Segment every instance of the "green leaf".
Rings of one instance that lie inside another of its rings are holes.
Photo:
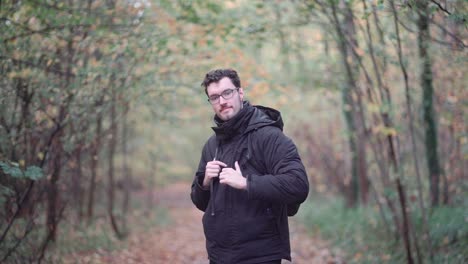
[[[18,178],[22,178],[24,177],[23,173],[17,164],[12,164],[12,166],[4,162],[0,162],[0,166],[5,174],[12,176],[10,177]]]
[[[6,175],[10,175],[11,177],[20,179],[27,178],[32,180],[36,180],[41,178],[42,176],[43,178],[43,173],[42,169],[36,166],[31,166],[27,167],[25,171],[22,171],[19,167],[19,165],[15,163],[11,163],[11,165],[5,162],[0,162],[0,167]]]
[[[43,177],[44,174],[43,173],[42,169],[36,166],[29,166],[26,170],[24,174],[25,176],[26,177],[32,180],[37,180]]]

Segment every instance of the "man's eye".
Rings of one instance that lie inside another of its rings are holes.
[[[215,96],[210,96],[209,99],[213,101],[218,99],[219,97],[219,95],[213,95]]]
[[[222,93],[224,96],[227,96],[231,94],[232,92],[232,90],[230,89],[227,90]]]

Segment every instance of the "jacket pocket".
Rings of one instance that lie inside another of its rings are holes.
[[[279,236],[278,229],[276,225],[276,219],[271,209],[272,208],[266,208],[264,214],[253,216],[241,217],[237,218],[235,230],[234,243],[239,244],[243,244],[250,241],[257,240],[270,240],[275,238]]]
[[[222,246],[226,246],[228,243],[228,230],[226,227],[226,223],[225,215],[224,211],[217,210],[215,216],[211,215],[211,211],[207,210],[202,219],[204,232],[207,242],[207,246],[210,247],[210,246],[215,247],[218,245]]]

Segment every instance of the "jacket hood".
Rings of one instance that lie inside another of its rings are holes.
[[[248,101],[243,101],[243,107],[238,114],[231,119],[226,121],[221,120],[215,114],[214,121],[217,125],[212,128],[219,140],[224,140],[232,138],[237,135],[241,135],[265,126],[274,126],[280,128],[281,132],[283,129],[283,123],[280,112],[274,109],[268,107],[251,105]]]
[[[278,127],[282,132],[284,124],[282,119],[281,114],[278,110],[263,106],[257,105],[252,107],[254,107],[254,111],[247,128],[245,132],[246,133],[252,130],[260,128],[266,126],[273,126]]]

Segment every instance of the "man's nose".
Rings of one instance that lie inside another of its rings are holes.
[[[225,99],[221,96],[220,95],[219,100],[220,105],[222,105],[226,104],[227,100]]]

